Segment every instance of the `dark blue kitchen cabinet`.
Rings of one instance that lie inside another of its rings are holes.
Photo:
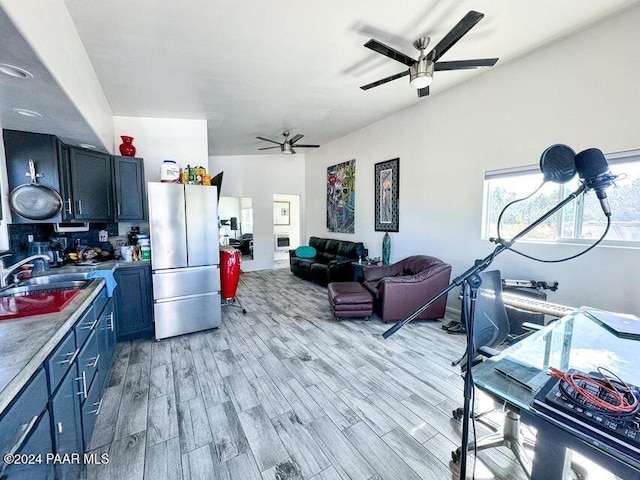
[[[108,222],[114,220],[112,170],[112,157],[104,153],[73,147],[69,147],[68,170],[68,177],[71,187],[71,197],[74,220],[83,222],[94,221],[103,221]]]
[[[48,393],[46,376],[44,368],[40,367],[4,413],[0,419],[0,449],[1,453],[28,454],[29,465],[4,463],[4,457],[0,465],[0,477],[4,480],[54,479],[54,469],[52,464],[46,462],[46,454],[53,452],[49,412],[47,408]]]
[[[29,159],[33,160],[39,185],[45,186],[58,192],[62,192],[61,178],[59,169],[61,164],[59,155],[61,154],[61,143],[55,136],[35,133],[10,130],[3,130],[3,139],[4,143],[9,193],[21,186],[30,182],[30,178],[25,174],[29,172]],[[64,215],[65,211],[61,204],[60,211],[48,218],[37,220],[21,216],[12,209],[11,216],[12,223],[56,223],[68,220]]]
[[[82,425],[81,421],[80,400],[78,382],[77,366],[75,361],[64,378],[55,394],[51,397],[49,409],[51,413],[54,452],[60,456],[83,453]],[[62,462],[55,465],[57,478],[61,480],[78,479],[82,467],[76,462]]]
[[[145,189],[144,164],[142,158],[114,156],[113,161],[115,193],[115,217],[116,221],[138,221],[145,220],[147,216],[146,212]]]
[[[98,364],[98,373],[100,385],[104,388],[105,383],[114,358],[116,344],[114,314],[114,303],[111,298],[107,303],[99,317],[97,326],[99,359]]]
[[[116,336],[118,341],[122,341],[138,339],[149,339],[153,337],[153,313],[151,272],[150,263],[141,263],[140,265],[117,268],[114,274],[118,286],[115,291],[116,315]]]

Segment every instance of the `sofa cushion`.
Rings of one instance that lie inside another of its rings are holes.
[[[321,252],[317,254],[316,259],[319,262],[324,264],[328,264],[330,262],[335,259],[335,255],[330,253],[325,252]]]
[[[341,242],[339,240],[331,239],[327,239],[326,248],[325,246],[325,251],[329,253],[334,254],[334,256],[338,253],[339,245]]]
[[[322,252],[326,251],[326,245],[327,239],[325,239],[317,237],[310,237],[309,244],[311,246],[315,248],[318,252]]]
[[[295,251],[295,255],[300,258],[306,258],[304,259],[313,258],[316,256],[317,252],[315,248],[311,246],[299,246]]]

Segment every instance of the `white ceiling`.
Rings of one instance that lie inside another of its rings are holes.
[[[429,102],[429,97],[418,99],[406,77],[365,92],[358,87],[402,70],[402,65],[362,47],[372,37],[415,58],[418,52],[410,45],[419,36],[430,35],[434,46],[470,9],[485,13],[485,18],[442,57],[442,61],[500,56],[496,69],[509,60],[554,41],[633,4],[639,0],[478,0],[474,1],[422,0],[327,0],[312,2],[285,0],[246,0],[241,2],[202,0],[179,2],[173,0],[88,2],[84,0],[64,0],[115,116],[208,119],[210,155],[257,154],[260,147],[271,146],[254,138],[258,135],[280,140],[282,130],[305,134],[304,143],[326,143],[419,102]],[[436,72],[431,95],[478,75],[480,71]],[[14,124],[2,110],[4,128]]]

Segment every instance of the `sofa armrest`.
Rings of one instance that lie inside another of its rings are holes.
[[[378,266],[366,268],[364,270],[364,281],[373,281],[382,279],[387,277],[390,278],[395,278],[401,271],[401,267],[399,267],[397,263],[392,265]]]

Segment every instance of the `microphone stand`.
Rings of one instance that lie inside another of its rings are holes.
[[[475,305],[478,289],[481,283],[479,273],[485,270],[493,261],[496,256],[508,249],[516,242],[587,190],[587,188],[582,182],[579,188],[508,241],[499,238],[494,241],[498,244],[491,254],[482,259],[476,260],[473,266],[459,276],[453,279],[449,285],[430,300],[406,318],[398,322],[382,334],[383,338],[388,338],[405,325],[413,320],[451,290],[466,283],[470,289],[470,304],[466,327],[467,333],[467,343],[466,368],[464,376],[464,398],[462,440],[460,452],[460,480],[466,480],[466,470],[470,412],[470,404],[473,385],[471,370],[473,366],[474,354],[473,336]]]

